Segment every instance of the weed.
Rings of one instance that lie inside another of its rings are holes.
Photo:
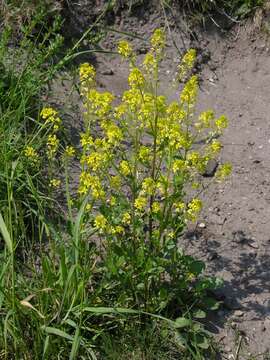
[[[62,43],[53,29],[41,42],[32,44],[31,28],[25,34],[14,60],[23,53],[18,69],[5,60],[7,36],[2,37],[2,60],[5,76],[1,93],[4,98],[2,124],[4,137],[1,142],[2,165],[2,195],[0,229],[6,246],[1,254],[0,299],[0,345],[3,359],[20,358],[28,359],[79,358],[95,359],[100,356],[144,358],[149,359],[180,355],[185,359],[209,359],[212,353],[211,337],[202,324],[208,310],[216,310],[219,304],[207,296],[207,290],[220,286],[220,280],[203,276],[204,263],[184,254],[178,243],[188,221],[195,221],[203,205],[198,195],[202,190],[200,180],[208,161],[220,152],[221,144],[216,138],[228,124],[225,116],[215,117],[213,111],[207,110],[195,118],[195,110],[198,82],[196,76],[189,77],[196,55],[193,49],[185,55],[178,70],[178,77],[184,84],[177,102],[169,103],[165,96],[159,95],[159,65],[164,56],[165,34],[161,29],[156,30],[151,39],[151,50],[139,66],[131,46],[126,40],[119,43],[118,53],[130,63],[129,88],[123,95],[120,103],[116,105],[113,93],[96,91],[95,70],[89,63],[80,65],[80,89],[84,107],[84,131],[81,135],[81,148],[75,149],[69,145],[64,148],[61,139],[61,119],[57,111],[46,105],[40,113],[36,96],[58,67],[42,67]],[[47,216],[52,199],[56,203],[57,189],[63,181],[64,174],[67,210],[63,215],[67,220],[59,226]],[[80,159],[81,169],[77,195],[70,193],[69,167],[74,156]],[[39,242],[39,251],[33,246],[24,262],[20,262],[18,249],[29,237],[29,220],[34,230],[31,246]],[[224,164],[217,173],[217,181],[230,174],[230,164]],[[206,141],[200,149],[194,149],[195,142],[202,137]],[[112,349],[116,344],[120,348],[118,353]],[[128,340],[132,345],[126,346]]]

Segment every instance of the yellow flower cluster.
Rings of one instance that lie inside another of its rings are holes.
[[[194,49],[189,49],[183,57],[178,69],[178,76],[179,80],[183,80],[187,73],[191,70],[194,65],[196,58],[196,50]]]
[[[126,211],[123,215],[122,219],[122,223],[127,225],[131,223],[131,215],[127,212]]]
[[[52,187],[55,188],[59,188],[59,187],[61,183],[62,182],[58,179],[51,179],[49,184],[51,188]]]
[[[137,67],[133,67],[130,72],[128,79],[128,84],[129,82],[130,87],[136,87],[140,88],[144,85],[145,81],[144,77],[142,73]]]
[[[190,221],[195,221],[202,208],[202,201],[200,199],[196,198],[195,198],[188,204],[188,208],[186,214],[187,215],[187,219],[192,220]]]
[[[59,140],[55,134],[51,134],[48,136],[47,143],[47,154],[49,159],[51,159],[55,156],[58,149],[59,144]]]
[[[144,58],[142,66],[137,65],[131,45],[126,41],[120,41],[118,45],[118,53],[130,62],[130,72],[128,78],[129,88],[123,94],[116,107],[113,103],[115,98],[110,92],[100,92],[92,86],[95,76],[94,68],[84,63],[80,69],[80,81],[93,81],[83,93],[85,110],[85,132],[81,134],[82,153],[80,159],[82,167],[78,191],[81,197],[89,196],[92,208],[97,215],[89,214],[93,225],[98,231],[120,239],[125,231],[133,231],[136,226],[146,221],[153,225],[149,236],[160,236],[159,225],[164,228],[162,236],[177,239],[176,221],[195,221],[202,208],[202,201],[196,197],[189,202],[184,201],[186,190],[192,188],[194,192],[199,188],[199,179],[208,161],[218,155],[222,147],[221,143],[213,137],[217,133],[221,133],[228,123],[225,116],[216,119],[212,110],[204,111],[195,121],[194,107],[196,102],[198,89],[198,78],[194,75],[185,83],[177,101],[168,102],[166,97],[159,95],[158,67],[165,44],[165,34],[161,29],[157,29],[151,39],[151,50]],[[191,49],[184,56],[178,70],[181,77],[186,76],[193,66],[196,58],[196,51]],[[229,164],[219,168],[218,177],[222,178],[230,172]],[[204,146],[197,146],[197,140],[208,139]],[[51,138],[50,147],[53,148],[55,138]],[[74,157],[74,150],[66,151]],[[202,130],[208,130],[205,138]],[[115,212],[107,217],[107,211]],[[164,225],[165,220],[169,223]]]
[[[68,157],[74,157],[75,153],[75,151],[74,147],[69,145],[69,146],[66,147],[65,152],[65,156]]]
[[[40,115],[43,120],[45,120],[45,123],[48,124],[52,124],[53,126],[53,131],[56,132],[58,131],[62,122],[56,110],[50,107],[46,107],[42,109]]]
[[[87,103],[86,107],[90,106],[90,110],[98,117],[100,118],[104,118],[110,112],[112,108],[111,104],[114,99],[114,97],[111,93],[107,92],[101,93],[95,89],[91,89],[87,94]]]
[[[85,171],[83,171],[80,176],[80,182],[78,192],[82,195],[86,195],[90,192],[94,199],[104,199],[105,197],[105,192],[100,181],[99,177],[94,175],[91,175]]]
[[[84,64],[81,64],[79,69],[80,81],[82,82],[89,81],[94,81],[96,74],[95,68],[91,65],[88,63],[83,63]]]
[[[127,58],[134,54],[131,46],[129,42],[124,40],[120,40],[118,44],[118,53],[125,58]]]
[[[107,226],[107,219],[103,216],[105,215],[99,214],[95,217],[94,223],[95,227],[101,232],[104,232],[106,230]]]
[[[120,172],[123,176],[127,176],[131,174],[131,170],[129,165],[127,161],[124,160],[120,162],[119,167]]]
[[[143,212],[146,208],[147,202],[147,198],[143,196],[140,196],[135,200],[134,205],[135,209],[141,212],[142,210]]]
[[[33,164],[38,162],[39,158],[39,156],[36,150],[31,146],[26,146],[25,150],[24,148],[24,153],[25,157],[27,157]]]
[[[158,52],[162,51],[164,49],[166,40],[165,33],[162,29],[159,28],[155,30],[152,36],[150,41],[152,46],[152,50]]]
[[[220,180],[224,180],[227,177],[231,175],[232,169],[232,165],[230,163],[226,163],[222,165],[221,165],[216,173],[216,177]]]
[[[189,109],[193,107],[196,101],[197,94],[198,90],[198,79],[196,75],[193,75],[187,82],[184,87],[181,93],[180,98],[181,102],[185,104],[186,104]]]
[[[143,194],[152,195],[155,193],[156,188],[156,184],[154,180],[152,178],[148,177],[149,178],[145,178],[142,183],[142,192]]]

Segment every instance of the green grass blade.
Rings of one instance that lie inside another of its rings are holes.
[[[7,247],[10,253],[14,252],[13,251],[13,244],[11,239],[10,234],[5,223],[1,213],[0,214],[0,230],[1,232]]]

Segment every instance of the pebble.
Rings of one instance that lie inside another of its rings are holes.
[[[198,227],[203,229],[206,228],[206,224],[202,222],[203,223],[199,223],[198,226]]]
[[[217,252],[210,252],[207,256],[207,260],[210,261],[212,261],[218,258],[218,256]]]
[[[110,76],[114,75],[114,71],[112,69],[109,69],[102,71],[101,74],[106,76]]]
[[[234,313],[234,315],[238,317],[242,317],[244,314],[244,312],[240,310],[236,310]]]
[[[203,174],[201,174],[205,177],[213,177],[215,174],[218,166],[218,162],[216,160],[212,159],[210,160],[209,160],[206,166],[206,168]]]

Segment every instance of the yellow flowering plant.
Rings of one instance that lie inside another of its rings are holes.
[[[90,64],[82,64],[80,68],[80,81],[84,112],[84,130],[81,134],[79,155],[81,167],[77,202],[79,206],[81,219],[80,226],[84,235],[95,244],[102,273],[103,291],[100,296],[105,305],[135,307],[148,312],[163,312],[174,303],[179,305],[177,313],[182,316],[186,305],[197,299],[193,311],[204,306],[203,300],[207,289],[217,287],[218,279],[202,277],[203,263],[185,255],[178,246],[179,240],[188,222],[197,220],[202,208],[202,202],[198,194],[202,192],[201,179],[209,161],[217,157],[223,146],[217,138],[227,126],[227,118],[223,115],[217,119],[211,109],[197,115],[196,106],[198,87],[198,78],[193,74],[184,84],[175,101],[169,102],[166,96],[160,95],[159,82],[159,66],[163,59],[166,41],[164,31],[157,29],[151,39],[151,49],[139,65],[130,43],[120,40],[118,51],[121,56],[129,62],[130,72],[127,80],[129,87],[122,95],[121,100],[117,102],[115,96],[109,92],[101,92],[96,89],[95,70]],[[178,70],[178,75],[182,80],[191,70],[196,58],[195,50],[191,49],[184,56]],[[57,137],[54,131],[48,138],[48,157],[53,156],[58,146]],[[225,164],[217,172],[217,176],[221,179],[229,175],[231,169],[229,164]],[[75,150],[68,146],[65,151],[66,158],[74,155]],[[45,112],[44,117],[47,122],[58,115]],[[72,203],[68,194],[69,213],[72,219]],[[80,259],[79,247],[76,243],[76,260]],[[57,181],[52,180],[52,187],[59,185]],[[196,145],[201,143],[204,138],[203,146]]]

